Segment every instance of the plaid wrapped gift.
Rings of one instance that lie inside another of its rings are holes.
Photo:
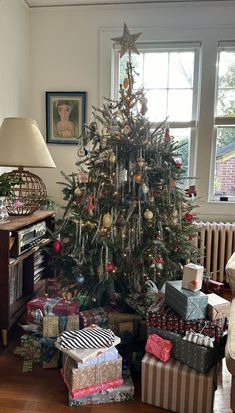
[[[201,291],[205,293],[205,294],[214,293],[222,297],[224,296],[224,283],[219,282],[211,279],[209,278],[204,278],[202,284],[202,286]]]
[[[80,322],[81,328],[87,327],[93,324],[95,324],[101,327],[107,327],[108,321],[108,317],[106,312],[103,307],[98,307],[93,309],[80,312]]]
[[[179,334],[165,330],[160,329],[153,327],[148,327],[148,334],[152,334],[154,333],[166,339],[170,340],[173,344],[173,348],[171,352],[171,357],[187,365],[192,368],[201,373],[206,373],[210,368],[224,357],[227,334],[224,335],[219,343],[215,343],[214,348],[205,347],[183,339],[183,337]]]
[[[55,315],[59,316],[64,315],[73,315],[78,314],[79,310],[79,301],[72,299],[74,300],[67,301],[61,298],[48,298],[43,296],[41,297],[37,297],[27,302],[27,323],[37,323],[42,321],[43,316],[48,315]]]
[[[188,320],[194,320],[204,318],[206,317],[208,298],[203,292],[199,291],[193,292],[189,290],[182,288],[182,281],[167,281],[166,284],[165,299],[166,303],[180,315],[183,319]]]
[[[192,320],[184,320],[173,310],[162,301],[160,301],[156,304],[153,304],[148,310],[146,316],[147,326],[155,327],[185,335],[186,331],[190,331],[191,329],[195,332],[200,333],[202,330],[202,334],[206,335],[210,337],[214,337],[216,342],[219,342],[223,334],[227,327],[227,319],[223,318],[215,320],[204,319]]]
[[[77,367],[77,363],[69,356],[65,356],[63,360],[64,361],[63,368],[63,372],[65,380],[70,390],[79,389],[85,387],[102,383],[112,380],[117,379],[122,377],[122,359],[119,355],[118,359],[112,361],[99,363],[95,365],[89,366],[81,369]]]
[[[130,372],[128,369],[122,371],[124,383],[118,387],[114,387],[85,396],[78,398],[73,398],[71,394],[69,394],[69,406],[75,407],[83,405],[88,405],[108,403],[112,403],[130,401],[134,401],[134,387]]]
[[[43,336],[46,337],[57,337],[61,332],[66,331],[64,330],[69,331],[79,329],[79,314],[75,314],[77,315],[60,315],[62,316],[48,315],[43,317]]]
[[[213,413],[214,392],[216,388],[217,380],[218,364],[211,368],[206,374],[202,374],[172,358],[166,363],[161,362],[151,355],[146,354],[142,360],[141,385],[141,401],[149,404],[180,413]]]

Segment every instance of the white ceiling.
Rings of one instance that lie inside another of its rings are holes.
[[[93,5],[116,4],[121,4],[142,3],[162,3],[183,2],[187,3],[192,2],[197,2],[220,1],[221,3],[221,0],[24,0],[27,5],[31,8],[38,7],[53,7],[60,6],[89,5]],[[231,1],[235,1],[235,0],[229,0]],[[227,0],[222,0],[225,1]]]

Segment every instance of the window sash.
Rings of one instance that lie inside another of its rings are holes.
[[[175,122],[167,121],[170,129],[174,129],[191,128],[189,147],[189,163],[188,167],[189,175],[189,186],[193,181],[195,176],[196,160],[196,148],[197,126],[198,111],[199,83],[200,70],[199,69],[200,60],[201,42],[175,42],[168,43],[163,42],[159,43],[135,43],[140,53],[154,52],[159,53],[163,52],[192,51],[194,52],[194,68],[193,85],[192,118],[188,121]],[[116,44],[113,44],[112,67],[113,67],[111,79],[111,95],[114,100],[118,100],[119,88],[119,56],[120,46]],[[153,127],[157,127],[160,122],[153,122]]]
[[[215,116],[214,120],[213,143],[212,147],[211,168],[210,180],[209,191],[209,201],[220,201],[220,196],[214,194],[215,190],[214,185],[215,187],[215,178],[216,156],[217,132],[217,128],[235,127],[235,117],[223,116]],[[220,52],[224,51],[231,52],[235,52],[235,41],[221,41],[218,43],[217,60],[217,65],[216,84],[215,103],[214,110],[216,114],[218,102],[219,89],[220,90],[222,89],[218,87],[219,83],[219,76]],[[228,195],[228,201],[224,202],[235,202],[235,196]]]

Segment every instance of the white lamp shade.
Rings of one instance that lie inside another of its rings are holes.
[[[43,168],[54,168],[56,167],[44,140],[44,139],[35,120],[24,118],[17,118],[13,117],[4,119],[0,128],[0,166],[20,166],[34,168],[32,167]]]

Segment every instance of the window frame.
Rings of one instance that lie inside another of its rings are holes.
[[[219,195],[214,195],[215,172],[216,168],[216,151],[217,135],[217,131],[218,127],[223,128],[227,127],[231,127],[235,128],[235,117],[223,116],[217,116],[216,111],[217,113],[217,109],[219,90],[219,75],[220,53],[223,51],[230,51],[235,53],[235,40],[230,40],[226,41],[218,41],[217,56],[216,70],[215,87],[214,110],[214,120],[213,135],[211,155],[211,159],[210,178],[209,185],[208,202],[225,202],[226,203],[231,202],[231,203],[235,202],[235,196],[229,195],[231,196],[223,195],[228,200],[223,201]]]
[[[167,42],[135,43],[139,52],[165,52],[190,51],[194,51],[194,69],[193,84],[192,91],[193,89],[192,108],[192,118],[190,121],[178,122],[172,122],[167,119],[167,124],[170,129],[177,129],[190,128],[191,130],[189,140],[189,149],[188,172],[188,185],[195,184],[196,159],[197,137],[197,131],[199,107],[199,100],[201,64],[201,42],[193,41],[187,42],[184,41],[180,42]],[[116,44],[113,44],[112,49],[112,64],[111,87],[111,98],[117,101],[119,92],[119,56],[120,46]],[[153,127],[157,127],[158,123],[153,121]]]

